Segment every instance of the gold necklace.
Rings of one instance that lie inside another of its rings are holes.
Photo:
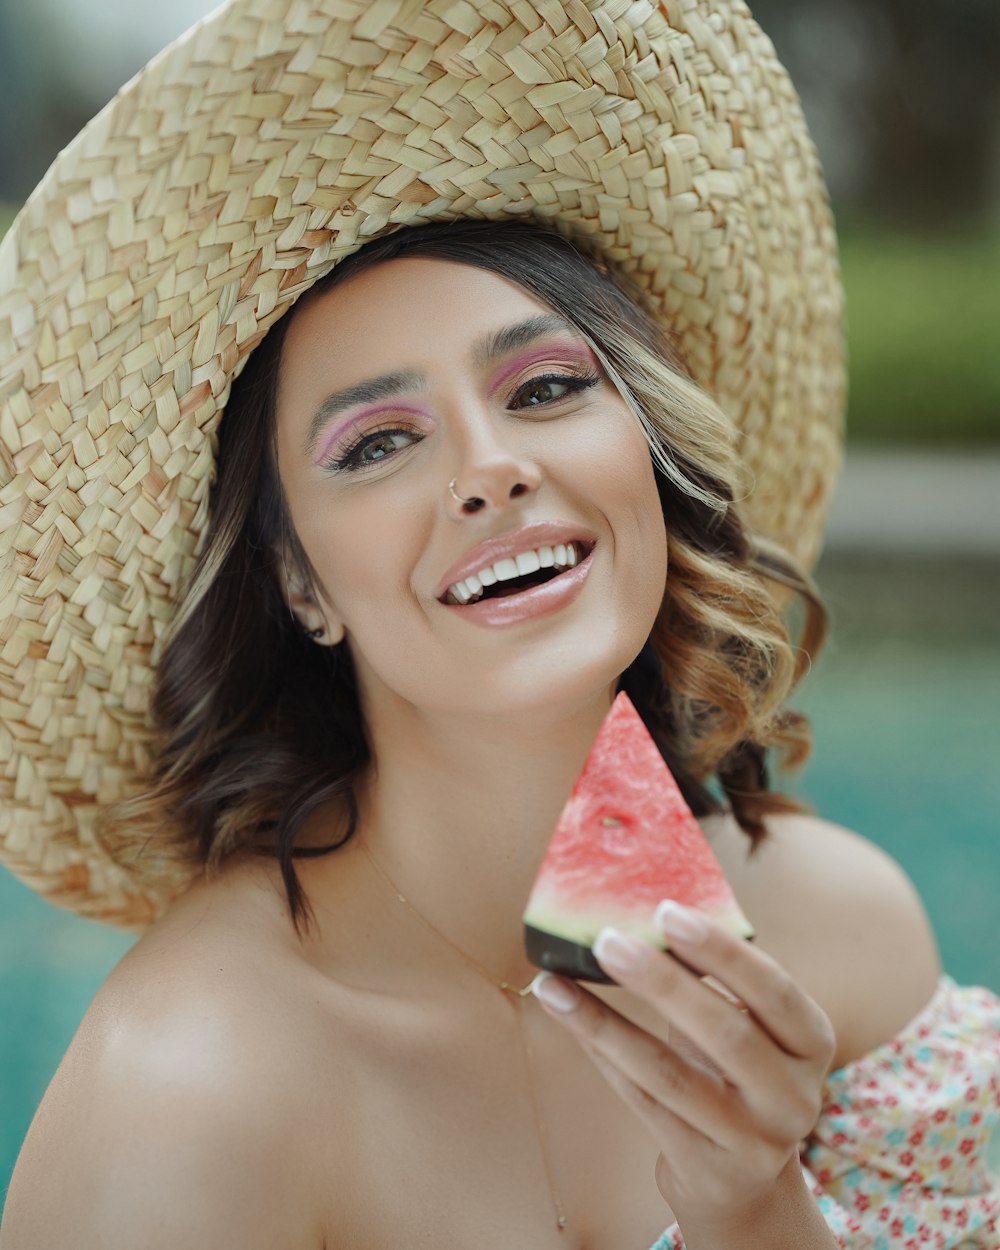
[[[533,1076],[530,1047],[525,1032],[521,1004],[530,993],[530,985],[519,988],[497,977],[440,931],[407,899],[371,853],[365,840],[359,837],[358,842],[376,873],[414,917],[430,932],[449,947],[466,963],[503,994],[504,998],[513,1006],[523,1058],[541,1158],[558,1231],[563,1231],[568,1223],[553,1177],[547,1135]]]

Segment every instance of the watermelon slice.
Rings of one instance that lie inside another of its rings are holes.
[[[753,930],[739,907],[716,858],[656,746],[626,693],[619,693],[612,705],[564,808],[537,875],[523,918],[527,956],[538,967],[582,980],[611,983],[590,950],[599,931],[607,924],[666,949],[666,942],[654,926],[655,908],[667,897],[710,914],[740,936],[753,937]]]

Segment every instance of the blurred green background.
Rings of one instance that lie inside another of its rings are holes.
[[[997,766],[1000,681],[996,623],[1000,618],[1000,85],[994,58],[1000,42],[1000,7],[992,0],[951,0],[947,6],[916,0],[768,0],[753,6],[797,83],[828,177],[840,229],[848,303],[851,380],[847,463],[818,577],[832,608],[835,634],[797,702],[812,714],[816,733],[815,756],[797,786],[824,814],[868,835],[900,860],[920,889],[940,939],[946,967],[959,979],[999,987],[1000,771]],[[82,0],[0,0],[0,231],[64,142],[151,53],[215,5],[202,0],[105,0],[97,6]],[[95,924],[58,913],[0,871],[0,1195],[31,1115],[91,996],[129,940]]]

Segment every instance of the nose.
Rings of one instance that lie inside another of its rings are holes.
[[[538,490],[542,479],[541,471],[535,462],[504,442],[485,415],[475,422],[476,428],[467,432],[463,442],[463,452],[457,464],[458,473],[448,483],[446,508],[455,520],[488,507],[501,508],[511,500]]]

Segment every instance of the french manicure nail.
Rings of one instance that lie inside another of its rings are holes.
[[[664,900],[658,906],[655,917],[656,923],[666,937],[690,944],[695,944],[704,940],[708,935],[708,928],[704,918],[692,910],[672,900]]]
[[[560,1012],[567,1013],[575,1009],[579,1000],[579,989],[571,982],[561,980],[546,972],[541,972],[533,980],[530,987],[533,994],[545,1004]]]
[[[613,974],[630,975],[641,971],[648,959],[649,949],[646,945],[626,936],[613,928],[604,928],[599,933],[593,945],[593,951],[601,965]]]

